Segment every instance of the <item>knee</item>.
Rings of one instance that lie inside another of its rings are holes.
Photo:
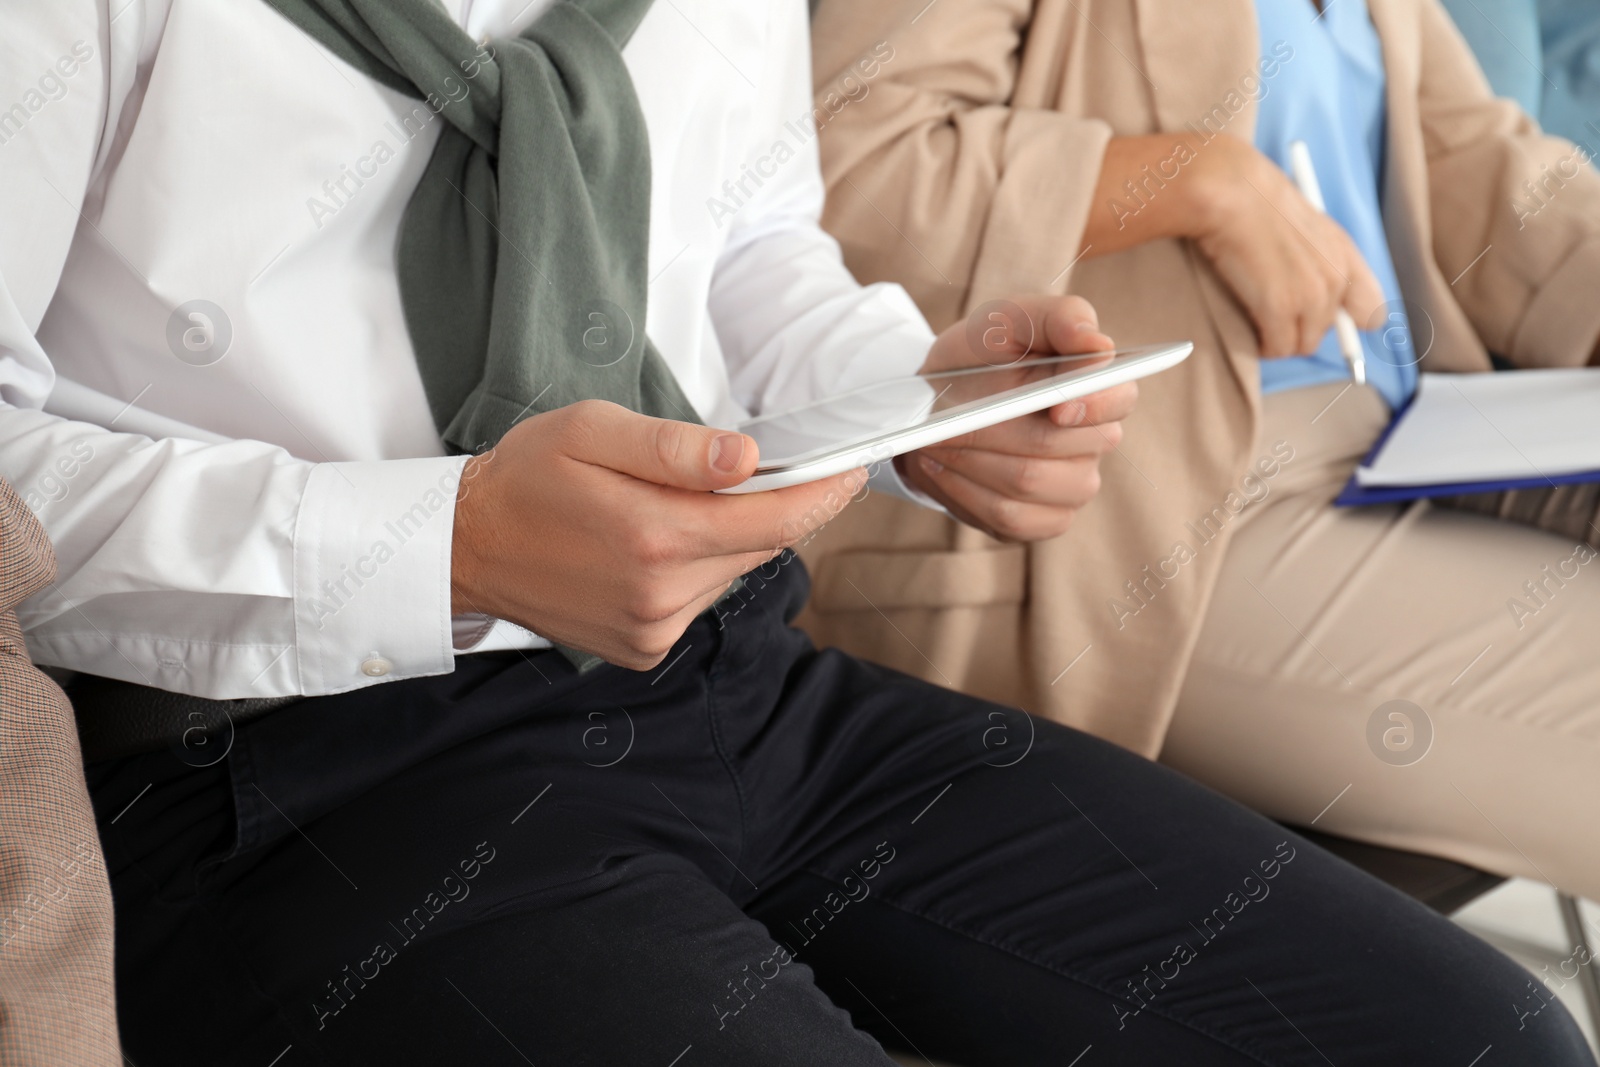
[[[1484,1045],[1493,1044],[1496,1056],[1506,1055],[1506,1062],[1538,1064],[1542,1067],[1594,1067],[1595,1061],[1583,1033],[1553,987],[1484,942],[1452,925],[1451,932],[1463,944],[1438,956],[1439,985],[1436,989],[1442,1017],[1435,1024],[1445,1028],[1482,1032]]]

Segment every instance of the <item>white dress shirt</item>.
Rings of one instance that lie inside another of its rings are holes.
[[[429,414],[402,317],[394,266],[399,219],[444,120],[346,66],[265,4],[249,0],[56,0],[4,4],[0,32],[0,470],[39,513],[60,557],[59,581],[21,610],[30,651],[42,662],[216,698],[325,693],[451,670],[457,651],[542,643],[511,624],[452,620],[449,577],[455,482],[464,459],[446,455]],[[897,286],[859,287],[818,225],[823,193],[813,135],[805,0],[676,0],[654,4],[624,53],[646,116],[653,158],[647,329],[704,421],[720,427],[918,368],[932,339],[924,320]],[[475,39],[517,32],[540,14],[549,0],[444,0]]]

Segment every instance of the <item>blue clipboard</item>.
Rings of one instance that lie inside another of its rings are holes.
[[[1493,481],[1449,483],[1428,485],[1365,487],[1359,484],[1354,474],[1333,503],[1339,507],[1353,507],[1404,502],[1438,497],[1482,493],[1492,493],[1521,489],[1535,489],[1561,485],[1600,483],[1600,470],[1557,475]],[[1405,415],[1414,399],[1414,395],[1396,415],[1361,463],[1367,467],[1374,462]]]

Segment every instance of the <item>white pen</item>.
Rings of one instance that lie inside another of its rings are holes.
[[[1342,306],[1336,313],[1334,326],[1343,355],[1349,365],[1352,376],[1357,385],[1365,385],[1367,380],[1365,352],[1359,331],[1351,315]],[[1318,212],[1326,214],[1326,206],[1308,147],[1305,141],[1296,140],[1289,147],[1290,172],[1300,191]]]

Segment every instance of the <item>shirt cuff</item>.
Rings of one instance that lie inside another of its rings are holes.
[[[457,488],[467,456],[378,462],[324,463],[314,467],[301,503],[294,536],[294,594],[296,647],[302,692],[307,696],[335,693],[405,678],[448,673],[454,668],[451,610],[451,549]]]
[[[868,487],[869,491],[879,492],[915,503],[925,508],[949,516],[948,510],[938,501],[904,480],[894,462],[891,459],[875,465],[869,470]]]

